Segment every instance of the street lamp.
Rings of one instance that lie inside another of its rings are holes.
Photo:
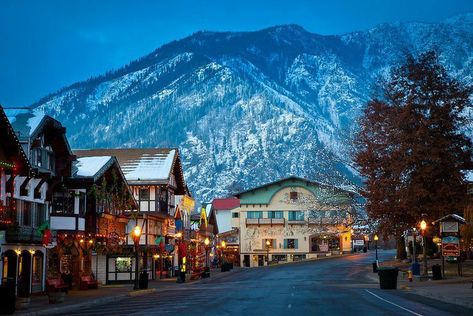
[[[139,288],[139,262],[138,251],[139,243],[141,235],[141,228],[137,225],[136,225],[133,230],[132,234],[135,248],[135,275],[134,290],[140,289]]]
[[[225,257],[225,253],[224,253],[226,245],[226,243],[223,239],[221,242],[221,263],[223,267],[224,260],[226,263]]]
[[[378,235],[376,234],[374,235],[375,247],[375,253],[376,265],[379,266],[378,261],[378,250],[377,243],[379,239]]]
[[[268,266],[269,264],[269,253],[270,245],[271,243],[269,239],[267,239],[266,242],[266,247],[267,253],[266,260]]]
[[[206,258],[205,256],[206,263],[204,273],[204,277],[209,277],[210,275],[209,260],[208,256],[209,248],[210,241],[208,237],[206,237],[204,241],[205,246],[205,250]]]
[[[423,259],[424,267],[423,276],[427,277],[428,275],[427,261],[427,257],[426,252],[427,252],[426,247],[426,239],[425,232],[427,228],[427,224],[425,220],[423,219],[420,224],[421,232],[422,230],[423,242]]]

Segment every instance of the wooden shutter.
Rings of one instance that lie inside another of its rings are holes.
[[[294,249],[298,249],[298,239],[294,239]]]

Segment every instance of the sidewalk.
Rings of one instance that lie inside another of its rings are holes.
[[[92,306],[114,302],[130,297],[144,295],[159,291],[163,291],[169,289],[177,289],[198,283],[204,280],[213,280],[218,279],[226,275],[237,273],[243,269],[236,268],[229,272],[220,272],[220,269],[211,269],[211,278],[192,280],[187,279],[185,283],[176,283],[176,278],[172,278],[156,280],[150,280],[148,289],[142,290],[133,290],[133,284],[107,285],[101,286],[97,289],[85,290],[71,290],[65,297],[64,303],[49,304],[48,295],[35,295],[31,296],[31,301],[28,309],[24,310],[18,310],[14,315],[32,316],[41,315],[64,314],[70,311]]]
[[[444,302],[459,305],[473,309],[473,291],[472,287],[473,277],[473,260],[463,262],[463,277],[456,276],[456,265],[450,265],[446,264],[445,268],[446,272],[446,279],[440,280],[423,280],[418,276],[414,276],[413,282],[409,282],[406,273],[399,273],[398,280],[398,289],[404,291],[419,295]],[[407,270],[410,264],[391,261],[380,263],[380,266],[396,266],[403,270]],[[378,274],[372,272],[370,265],[369,270],[368,278],[376,282],[379,282]],[[440,260],[429,260],[428,266],[429,270],[433,264],[438,264]]]

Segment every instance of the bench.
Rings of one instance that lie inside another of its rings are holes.
[[[50,279],[46,280],[47,290],[49,292],[66,292],[67,294],[69,287],[69,285],[64,282],[61,278],[56,278],[58,279]]]
[[[80,289],[82,290],[93,289],[97,289],[98,287],[98,282],[89,275],[87,276],[82,276],[80,279]]]

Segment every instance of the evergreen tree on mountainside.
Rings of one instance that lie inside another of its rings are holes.
[[[466,125],[465,109],[471,107],[470,94],[472,90],[449,76],[444,68],[439,63],[435,52],[420,54],[418,58],[408,57],[405,63],[392,71],[389,81],[383,84],[381,96],[369,102],[360,121],[360,129],[355,142],[356,148],[355,161],[359,165],[361,174],[365,177],[367,205],[366,209],[370,217],[378,223],[380,232],[398,237],[406,229],[417,226],[423,214],[427,214],[428,222],[448,213],[462,213],[467,199],[467,191],[464,175],[466,170],[472,169],[472,144],[462,130]]]

